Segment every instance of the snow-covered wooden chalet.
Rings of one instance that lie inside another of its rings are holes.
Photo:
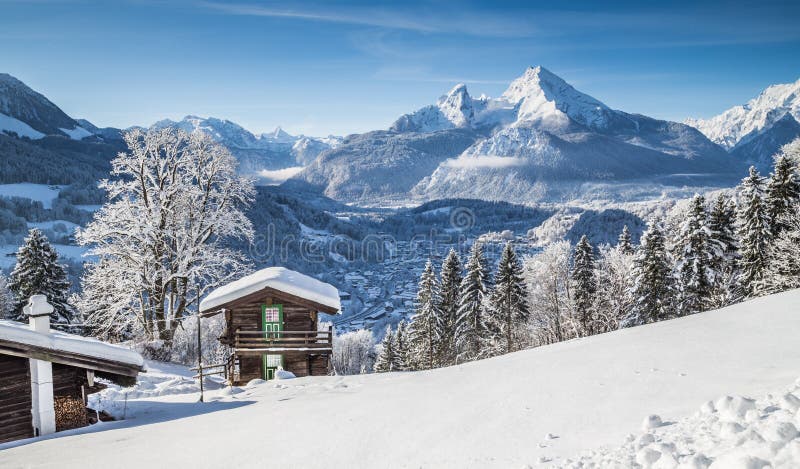
[[[230,348],[232,352],[227,362],[227,375],[232,383],[244,383],[253,379],[272,379],[279,368],[292,372],[297,376],[324,375],[328,373],[332,348],[332,329],[319,330],[318,313],[338,314],[341,310],[339,292],[335,287],[303,274],[280,267],[270,267],[256,272],[212,291],[200,304],[200,312],[205,317],[224,314],[226,328],[219,340]]]
[[[50,313],[54,310],[44,295],[34,295],[24,309],[29,318],[29,324],[0,319],[0,443],[51,433],[87,425],[91,419],[86,407],[86,396],[103,389],[103,385],[95,381],[95,377],[104,378],[123,385],[135,384],[137,373],[144,371],[144,361],[141,355],[129,349],[88,338],[56,331],[50,329]]]

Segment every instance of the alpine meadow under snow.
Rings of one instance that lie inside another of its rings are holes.
[[[165,371],[157,362],[133,389],[110,388],[99,395],[96,404],[127,420],[104,423],[41,441],[6,445],[0,456],[3,467],[83,467],[87,460],[115,460],[115,467],[172,466],[216,467],[229,466],[252,467],[267,448],[281,448],[269,454],[268,464],[275,467],[535,467],[539,465],[558,467],[673,467],[706,468],[794,467],[800,446],[798,435],[800,399],[797,364],[800,360],[796,331],[800,325],[800,289],[709,312],[523,351],[481,361],[429,371],[348,376],[312,377],[252,383],[244,387],[220,388],[206,392],[207,403],[198,403],[197,383],[175,367]],[[279,424],[292,421],[303,422],[299,425]]]

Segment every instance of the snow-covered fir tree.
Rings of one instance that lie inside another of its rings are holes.
[[[775,160],[774,169],[767,187],[766,203],[772,237],[778,236],[785,229],[790,228],[786,225],[789,221],[791,213],[800,200],[800,181],[795,164],[790,158],[783,154],[779,154]]]
[[[16,303],[14,296],[10,289],[8,287],[8,281],[5,275],[0,272],[0,319],[11,319]]]
[[[70,284],[67,277],[66,267],[59,263],[57,251],[52,247],[47,238],[39,229],[33,228],[16,254],[16,264],[9,278],[8,288],[13,292],[16,301],[11,314],[11,318],[18,321],[28,321],[24,316],[23,309],[32,295],[41,294],[47,296],[48,302],[55,308],[51,315],[51,320],[54,327],[63,326],[75,323],[77,318],[74,307],[69,303],[68,299]]]
[[[465,269],[465,274],[461,282],[460,291],[460,301],[455,328],[455,336],[457,355],[457,361],[461,362],[477,359],[481,354],[486,336],[484,321],[484,312],[487,294],[487,284],[489,280],[489,273],[484,255],[483,246],[478,242],[474,242]]]
[[[429,369],[435,366],[437,344],[436,331],[436,324],[439,320],[439,312],[438,308],[439,300],[439,288],[433,264],[429,259],[420,279],[415,305],[415,313],[411,320],[409,328],[409,338],[411,358],[411,364],[414,369]]]
[[[572,292],[576,318],[582,335],[590,335],[594,333],[594,304],[597,288],[595,273],[595,261],[593,248],[589,242],[587,236],[583,235],[575,247],[573,258],[573,267],[571,273]]]
[[[461,261],[455,249],[451,249],[443,262],[440,274],[439,291],[438,321],[436,322],[437,352],[436,350],[438,365],[445,366],[456,363],[455,331],[460,301],[460,289],[462,277]]]
[[[800,288],[800,207],[796,207],[789,213],[783,215],[780,221],[783,227],[778,236],[772,239],[767,248],[766,257],[766,263],[763,276],[754,282],[753,291],[755,295],[765,295],[782,292],[791,289]]]
[[[391,326],[387,325],[384,337],[380,345],[380,350],[377,356],[374,367],[374,372],[386,372],[393,371],[397,361],[395,350],[395,337],[393,332]]]
[[[503,249],[495,277],[495,281],[487,310],[487,331],[490,338],[489,346],[490,353],[501,354],[518,350],[530,316],[526,287],[523,276],[522,266],[510,240]]]
[[[716,274],[713,268],[714,252],[722,249],[722,246],[711,244],[716,242],[712,238],[705,209],[705,198],[700,195],[695,195],[691,202],[689,210],[676,235],[673,243],[675,251],[676,269],[678,277],[679,300],[677,315],[686,315],[704,311],[710,308],[714,282]]]
[[[631,234],[627,225],[624,225],[621,233],[618,238],[617,248],[621,253],[630,255],[634,253],[634,247],[633,247]]]
[[[394,341],[395,360],[393,366],[393,371],[405,371],[410,369],[409,364],[411,361],[410,356],[409,343],[407,335],[407,326],[405,320],[401,320],[398,324],[395,332]]]
[[[765,199],[765,182],[756,169],[751,166],[749,174],[742,182],[740,188],[740,195],[741,203],[739,207],[738,226],[740,245],[739,273],[738,282],[739,295],[744,298],[753,296],[755,283],[762,280],[766,264],[766,252],[771,236],[769,221]]]
[[[661,220],[653,220],[642,236],[641,242],[634,259],[633,282],[631,289],[632,305],[630,313],[624,320],[622,326],[627,327],[654,322],[674,317],[674,285],[671,264],[665,245],[665,239]]]
[[[251,181],[236,174],[237,161],[226,149],[202,132],[187,133],[181,130],[166,128],[159,130],[130,130],[123,135],[129,152],[121,153],[112,161],[112,179],[104,180],[99,186],[107,192],[108,201],[94,216],[94,220],[78,234],[78,240],[97,260],[91,263],[82,282],[83,292],[78,305],[94,330],[129,330],[138,340],[150,341],[168,353],[174,332],[190,307],[209,290],[240,276],[248,270],[248,263],[243,254],[228,247],[231,239],[253,240],[252,224],[242,210],[254,197],[254,189]]]
[[[735,201],[722,193],[716,198],[708,218],[708,223],[711,240],[710,244],[712,257],[711,268],[715,273],[710,307],[719,308],[730,304],[733,300],[732,296],[736,281],[736,272],[738,257],[738,246],[736,230],[736,208]]]

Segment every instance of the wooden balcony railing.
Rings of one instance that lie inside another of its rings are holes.
[[[235,334],[234,346],[237,351],[274,351],[307,350],[332,350],[332,329],[330,328],[326,331],[245,331],[237,330]]]

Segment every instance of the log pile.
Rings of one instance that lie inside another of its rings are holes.
[[[86,426],[89,422],[87,416],[86,408],[82,399],[78,397],[68,396],[56,396],[54,404],[56,419],[56,430],[61,431]]]

